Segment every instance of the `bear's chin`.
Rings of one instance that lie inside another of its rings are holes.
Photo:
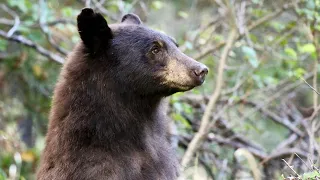
[[[197,86],[180,86],[182,85],[173,88],[177,89],[178,92],[183,92],[188,91],[196,87]]]
[[[179,92],[183,92],[188,91],[198,86],[198,84],[183,84],[171,82],[170,85],[171,88],[174,89],[175,89]]]
[[[176,86],[172,86],[168,87],[168,88],[164,93],[165,96],[169,96],[176,93],[181,92],[189,91],[190,90],[196,87],[197,86],[192,86],[178,85],[174,85]]]

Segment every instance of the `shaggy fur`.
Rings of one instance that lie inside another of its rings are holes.
[[[136,180],[172,180],[177,178],[177,160],[166,138],[165,128],[166,117],[161,104],[163,98],[176,92],[188,90],[202,83],[207,70],[205,66],[188,57],[179,51],[172,39],[165,35],[147,28],[143,26],[139,18],[135,15],[130,14],[125,16],[120,24],[109,26],[102,16],[98,13],[94,13],[91,9],[83,9],[78,18],[78,28],[82,42],[78,44],[68,58],[63,68],[58,82],[55,88],[45,148],[37,175],[38,180]],[[200,68],[204,71],[201,76],[195,75],[193,71]],[[171,76],[172,72],[176,75],[176,79]],[[169,63],[173,61],[177,61],[173,65]],[[171,69],[179,67],[183,70]],[[158,51],[154,51],[156,47]]]

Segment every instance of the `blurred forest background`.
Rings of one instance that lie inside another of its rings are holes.
[[[181,178],[201,180],[212,179],[320,179],[320,151],[319,90],[320,30],[320,0],[180,0],[164,1],[148,0],[0,0],[0,180],[34,179],[36,169],[44,144],[52,93],[59,72],[67,54],[79,40],[76,25],[76,16],[84,6],[91,7],[102,13],[109,23],[118,23],[123,15],[130,12],[138,14],[146,25],[175,37],[182,51],[195,59],[204,63],[211,69],[204,85],[189,92],[176,94],[169,98],[169,115],[173,121],[171,128],[172,144],[176,149],[182,166]]]

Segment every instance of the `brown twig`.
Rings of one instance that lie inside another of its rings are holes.
[[[210,125],[211,117],[212,112],[220,95],[223,83],[223,74],[226,61],[229,52],[232,47],[236,37],[238,34],[236,28],[234,28],[231,32],[228,38],[226,46],[222,54],[219,65],[217,78],[216,85],[214,92],[210,98],[209,102],[207,106],[201,121],[201,124],[198,132],[197,132],[192,140],[188,146],[188,147],[184,156],[183,155],[182,164],[181,162],[182,167],[186,167],[188,165],[192,158],[195,152],[200,146],[202,142],[206,136],[210,127],[207,127]]]
[[[290,166],[288,162],[287,162],[283,159],[282,159],[285,163],[292,171],[293,172],[294,172],[297,177],[300,178],[301,178],[299,174],[293,169],[293,166]]]
[[[289,129],[301,137],[305,134],[294,125],[279,116],[275,113],[271,111],[266,108],[259,108],[260,113],[261,112],[275,122]],[[258,104],[250,101],[246,101],[245,104],[248,104],[254,106],[254,107],[258,107]]]
[[[249,25],[248,24],[247,31],[249,32],[263,24],[269,21],[274,18],[275,18],[285,11],[295,6],[286,4],[282,6],[283,7],[276,10],[272,13],[265,16],[260,19],[257,20]],[[211,53],[212,53],[218,49],[219,49],[226,44],[226,41],[223,41],[221,42],[215,46],[214,47],[210,47],[206,49],[198,55],[194,58],[198,60],[199,60],[205,57]],[[236,39],[239,39],[243,36],[237,35]]]
[[[239,121],[243,121],[247,118],[251,116],[255,113],[261,109],[269,106],[270,102],[271,102],[278,98],[284,93],[297,87],[303,83],[301,81],[297,81],[297,82],[290,84],[286,86],[280,90],[272,96],[270,97],[262,103],[256,106],[257,107],[253,109],[244,115],[242,117]],[[314,76],[312,75],[314,74],[310,73],[304,76],[305,79],[309,79],[310,78]]]
[[[314,92],[315,93],[318,95],[320,95],[320,93],[306,81],[304,78],[300,77],[300,79],[304,81],[304,83],[308,85]]]
[[[287,147],[294,142],[296,142],[298,138],[298,135],[293,133],[293,134],[290,135],[287,139],[283,141],[279,144],[277,146],[273,151],[274,152],[276,152],[282,149]]]

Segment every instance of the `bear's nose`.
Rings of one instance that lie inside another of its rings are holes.
[[[199,68],[194,69],[194,74],[200,78],[203,79],[205,76],[206,75],[208,74],[208,68],[204,65],[200,64],[202,65],[198,67]]]
[[[195,68],[193,69],[194,79],[197,85],[201,85],[204,82],[205,78],[205,77],[208,73],[208,69],[205,65],[201,64],[199,65]]]

